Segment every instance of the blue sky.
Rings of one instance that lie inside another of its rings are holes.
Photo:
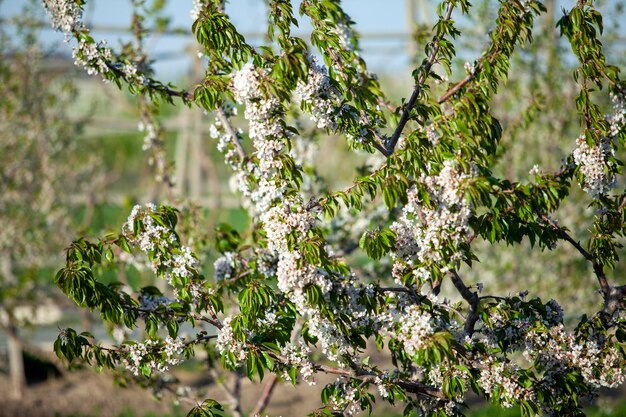
[[[357,30],[364,34],[388,33],[397,34],[407,33],[406,0],[343,0],[342,6],[357,24]],[[193,54],[185,51],[191,43],[191,37],[164,35],[148,44],[150,50],[159,63],[156,67],[159,78],[175,81],[189,71]],[[409,75],[410,71],[406,51],[406,44],[399,36],[389,39],[380,39],[364,38],[361,43],[364,57],[370,68],[378,72]],[[124,27],[129,25],[132,8],[130,0],[88,0],[86,18],[93,25],[119,26]],[[227,7],[227,11],[240,31],[244,33],[255,32],[265,32],[265,0],[229,0]],[[173,26],[189,28],[192,22],[189,13],[192,6],[192,0],[168,0],[166,13],[172,18]],[[18,15],[28,0],[0,0],[0,16],[7,17]],[[70,47],[63,45],[63,35],[49,30],[42,30],[42,40],[49,45],[59,45],[59,50],[69,53]],[[122,34],[93,31],[95,39],[106,38],[111,46],[118,44],[117,40],[125,38]],[[425,0],[433,15],[437,2],[430,0]],[[614,6],[618,0],[605,0],[604,5]],[[571,3],[573,0],[557,0],[557,3]],[[302,27],[299,32],[306,33],[306,28]],[[418,6],[417,20],[421,19]],[[481,0],[476,0],[472,3],[480,3]],[[623,26],[619,33],[624,33]],[[299,5],[299,0],[293,2]]]
[[[405,0],[343,0],[343,7],[357,24],[357,29],[362,32],[373,33],[406,33],[408,24],[405,13]],[[156,70],[168,79],[174,79],[188,71],[190,66],[191,54],[184,55],[184,50],[190,43],[190,39],[183,36],[161,36],[157,41],[148,43],[150,49],[160,62]],[[405,55],[405,43],[401,40],[395,39],[366,39],[362,41],[364,58],[373,69],[384,72],[401,72],[407,70],[407,59]],[[92,25],[125,26],[129,24],[132,9],[129,0],[89,0],[85,17]],[[231,0],[227,6],[227,10],[234,24],[244,33],[266,32],[264,0]],[[190,27],[192,21],[189,15],[192,4],[192,0],[169,0],[166,13],[172,18],[173,27]],[[28,0],[4,0],[0,5],[0,14],[3,18],[18,15]],[[42,33],[42,38],[48,45],[63,44],[63,35],[46,29]],[[125,39],[121,34],[93,31],[95,39],[106,38],[110,45],[116,45],[118,39]],[[307,28],[301,28],[298,32],[305,32]]]

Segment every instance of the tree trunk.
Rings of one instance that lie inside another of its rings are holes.
[[[22,347],[22,344],[18,336],[18,331],[16,326],[9,324],[6,328],[8,339],[8,356],[10,369],[11,387],[11,396],[15,399],[22,399],[26,385]]]

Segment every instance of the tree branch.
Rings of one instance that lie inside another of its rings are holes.
[[[264,386],[263,391],[253,410],[250,414],[250,416],[257,417],[264,411],[267,406],[278,381],[278,377],[274,374],[269,376],[269,377]]]
[[[602,264],[598,262],[596,258],[581,246],[579,242],[574,239],[566,230],[567,229],[561,227],[553,220],[546,215],[542,215],[541,219],[547,223],[556,231],[561,235],[561,238],[571,244],[578,252],[582,254],[585,259],[591,263],[595,274],[599,283],[601,291],[606,302],[611,291],[611,287],[609,284]]]
[[[449,273],[452,282],[461,295],[469,304],[469,311],[464,326],[464,332],[469,336],[473,335],[475,325],[478,320],[478,309],[480,300],[476,293],[471,291],[464,283],[462,279],[454,269]]]
[[[414,88],[413,92],[408,101],[404,106],[399,122],[391,137],[386,140],[384,155],[388,157],[392,155],[404,128],[409,121],[411,112],[414,107],[426,81],[431,68],[436,61],[440,46],[440,42],[443,37],[443,33],[439,36],[435,37],[430,54],[424,63],[418,69],[420,74]],[[454,6],[452,2],[449,2],[443,21],[450,20]]]
[[[235,149],[239,155],[243,164],[247,159],[247,153],[243,148],[236,133],[224,111],[221,107],[216,110],[217,117],[231,139],[230,141]]]
[[[272,374],[267,381],[264,386],[263,391],[254,408],[250,415],[254,417],[259,416],[265,409],[269,403],[270,400],[278,381],[278,377],[274,374]],[[295,344],[300,335],[300,331],[302,330],[302,323],[297,321],[296,322],[291,332],[290,340],[292,344]]]
[[[312,364],[314,371],[337,375],[360,380],[365,380],[374,378],[378,376],[383,376],[383,374],[364,370],[359,368],[353,364],[353,369],[340,368],[319,364]],[[439,389],[414,381],[401,380],[394,382],[394,383],[411,393],[425,396],[437,399],[446,399],[445,395]],[[283,363],[288,364],[289,360],[274,352],[268,350],[268,354],[274,359]]]
[[[455,94],[458,91],[462,88],[468,83],[476,77],[472,74],[470,74],[451,88],[448,90],[437,100],[438,104],[442,104]]]

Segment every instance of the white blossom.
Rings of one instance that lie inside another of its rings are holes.
[[[67,34],[74,32],[81,31],[84,27],[82,20],[82,10],[78,5],[76,1],[70,0],[43,0],[44,6],[50,14],[52,27]]]
[[[584,180],[582,185],[585,192],[589,193],[593,198],[597,198],[608,193],[612,189],[616,186],[617,182],[616,176],[614,172],[616,165],[609,159],[614,156],[615,152],[612,146],[618,134],[626,123],[626,103],[623,96],[615,94],[611,94],[611,98],[613,102],[613,111],[611,115],[606,116],[609,126],[608,136],[600,138],[593,146],[588,145],[584,135],[579,136],[576,141],[577,147],[573,153],[574,162],[578,165],[580,172],[583,176]]]
[[[313,363],[309,360],[309,356],[311,353],[311,349],[301,341],[298,345],[288,344],[281,348],[281,355],[285,360],[287,365],[299,368],[300,373],[304,381],[309,385],[316,385],[316,382],[313,378],[315,371]]]
[[[608,162],[608,158],[613,155],[614,151],[608,142],[604,140],[592,146],[588,145],[584,136],[581,136],[576,140],[577,146],[573,153],[574,161],[579,167],[580,171],[584,178],[583,189],[594,198],[596,198],[609,192],[616,184],[616,179],[615,175],[607,175],[606,170]]]
[[[127,355],[123,360],[126,367],[130,371],[137,377],[141,374],[144,367],[149,371],[165,372],[169,369],[168,365],[176,365],[182,361],[179,357],[182,353],[186,342],[181,338],[171,338],[169,336],[161,341],[154,339],[148,339],[142,342],[126,345]]]
[[[538,164],[533,165],[533,166],[529,172],[529,176],[530,175],[534,176],[541,175],[542,172]]]
[[[307,82],[299,81],[295,91],[298,98],[309,110],[311,120],[316,123],[318,128],[323,129],[335,130],[337,127],[335,111],[339,98],[337,93],[330,83],[330,79],[327,74],[327,70],[323,65],[318,65],[315,59],[311,57],[309,70],[306,81]]]
[[[193,4],[192,8],[189,13],[190,14],[190,18],[194,21],[198,19],[204,5],[204,0],[193,0]]]
[[[406,312],[399,317],[399,326],[397,334],[397,338],[403,343],[404,349],[409,356],[413,356],[428,345],[429,338],[434,333],[433,318],[429,313],[421,311],[416,305],[412,305],[407,308]]]
[[[332,28],[332,32],[338,37],[340,46],[344,49],[350,51],[354,49],[352,42],[353,42],[353,35],[352,30],[346,23],[338,22],[336,26]]]
[[[232,278],[232,274],[234,270],[235,265],[236,253],[232,252],[226,252],[214,262],[214,279],[218,282]]]
[[[231,353],[235,356],[236,363],[230,363],[230,365],[234,366],[244,361],[247,356],[247,349],[244,343],[237,340],[235,338],[231,324],[232,320],[232,316],[228,316],[223,321],[216,340],[216,347],[221,354]],[[230,359],[228,359],[229,363]]]
[[[401,217],[391,225],[391,229],[396,233],[395,251],[393,255],[396,260],[394,276],[397,278],[402,275],[404,264],[411,265],[415,263],[425,264],[450,262],[460,258],[461,253],[458,248],[461,243],[465,242],[470,231],[468,222],[471,212],[471,208],[464,195],[464,186],[471,179],[470,175],[462,172],[457,168],[452,160],[446,160],[443,167],[439,173],[433,176],[421,176],[420,181],[426,188],[430,195],[430,202],[434,207],[429,207],[422,202],[416,187],[411,188],[408,192],[408,203],[404,206]],[[452,248],[455,252],[446,255],[444,249]]]

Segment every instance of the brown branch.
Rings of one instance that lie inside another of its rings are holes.
[[[268,379],[265,384],[261,396],[258,400],[253,410],[250,414],[250,416],[257,417],[264,411],[267,406],[278,381],[278,377],[272,373]]]
[[[278,381],[278,377],[274,374],[272,374],[267,381],[264,386],[263,391],[250,415],[254,417],[259,416],[265,409],[268,405]],[[302,329],[302,323],[297,321],[292,330],[290,340],[292,344],[295,344],[299,337]]]
[[[131,305],[123,305],[122,307],[126,309],[138,312],[138,313],[153,314],[168,316],[173,317],[179,316],[180,317],[186,317],[185,313],[178,314],[174,311],[170,309],[166,309],[165,311],[157,311],[157,309],[149,309],[138,307]],[[210,310],[211,318],[206,317],[201,314],[193,313],[190,315],[196,320],[205,322],[212,325],[218,329],[221,329],[223,326],[213,311]]]
[[[604,307],[602,311],[610,317],[617,311],[626,308],[626,285],[615,287],[610,287],[608,295],[605,298],[605,303]]]
[[[177,97],[181,98],[186,101],[192,101],[193,99],[193,94],[189,93],[188,91],[182,90],[176,90],[166,87],[165,87],[163,91],[169,95],[173,97]]]
[[[599,283],[601,291],[606,303],[611,291],[611,287],[608,282],[608,280],[604,271],[604,266],[590,253],[581,246],[579,242],[574,239],[566,230],[565,228],[561,228],[556,222],[545,215],[542,215],[541,218],[544,222],[548,223],[553,229],[561,235],[561,238],[571,244],[578,252],[582,254],[585,259],[591,263],[595,274]]]
[[[457,272],[453,270],[450,273],[451,280],[455,287],[461,295],[469,304],[469,310],[467,318],[464,325],[464,332],[469,336],[473,335],[475,325],[478,320],[478,309],[480,300],[476,293],[471,291],[465,284]]]
[[[454,86],[448,90],[437,100],[438,104],[442,104],[472,80],[474,79],[474,75],[470,74],[463,79]]]
[[[434,38],[431,52],[427,59],[418,69],[420,74],[414,88],[413,92],[408,101],[404,106],[399,122],[391,137],[386,141],[384,155],[388,157],[392,155],[404,128],[408,122],[412,111],[423,88],[431,68],[435,64],[440,47],[440,42],[444,35],[442,34]],[[442,21],[446,21],[450,19],[454,6],[452,2],[449,1],[447,11]]]
[[[415,303],[419,304],[428,297],[417,293],[413,287],[377,287],[378,291],[382,293],[388,292],[407,293]]]
[[[412,381],[400,380],[395,382],[395,384],[403,388],[408,392],[427,396],[438,399],[445,399],[445,395],[438,389],[418,382]],[[333,374],[363,380],[368,380],[380,375],[373,372],[363,371],[358,369],[354,370],[332,367],[324,365],[316,365],[314,369],[329,374]]]
[[[319,364],[312,364],[314,371],[337,375],[360,380],[373,380],[373,378],[384,375],[382,374],[364,370],[359,368],[353,364],[353,369],[340,368]],[[415,381],[400,380],[393,383],[412,393],[422,395],[437,399],[446,399],[445,395],[438,389]],[[285,364],[289,364],[291,362],[286,358],[272,351],[266,351],[272,358]]]

